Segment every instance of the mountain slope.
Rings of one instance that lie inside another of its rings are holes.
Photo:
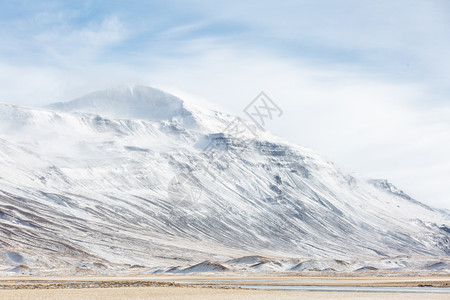
[[[215,261],[253,255],[294,258],[351,259],[392,257],[400,255],[445,256],[450,254],[450,217],[447,211],[432,208],[412,199],[387,182],[361,179],[350,176],[312,151],[290,143],[226,114],[197,108],[173,96],[148,87],[137,86],[117,88],[87,95],[73,102],[51,105],[44,109],[26,108],[0,103],[0,252],[0,265],[15,266],[20,263],[10,259],[8,253],[22,256],[21,263],[41,271],[49,269],[99,271],[133,265],[152,267],[184,266],[208,260]],[[246,133],[238,136],[229,130],[231,123],[246,129]]]

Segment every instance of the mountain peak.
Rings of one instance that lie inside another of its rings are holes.
[[[170,120],[176,117],[186,117],[192,114],[186,109],[182,100],[173,95],[158,89],[141,85],[122,85],[116,87],[100,91],[90,93],[69,102],[61,102],[48,105],[47,107],[54,110],[72,113],[84,113],[95,114],[110,118],[125,119],[144,119],[154,121]]]
[[[195,107],[170,94],[146,86],[122,86],[86,95],[71,102],[54,104],[49,107],[68,113],[50,112],[46,110],[0,105],[0,274],[24,263],[33,270],[57,270],[71,274],[81,267],[95,271],[124,270],[124,264],[164,268],[182,262],[198,265],[168,270],[173,273],[234,271],[239,270],[270,272],[274,271],[333,270],[341,271],[366,267],[403,268],[408,272],[431,261],[417,262],[416,256],[448,256],[450,252],[450,217],[448,211],[431,209],[414,200],[385,180],[366,181],[346,174],[313,152],[262,131],[246,130],[235,116]],[[371,257],[375,260],[354,264],[355,259]],[[401,258],[398,266],[394,260],[400,255],[409,255],[409,262]],[[290,259],[286,263],[267,258],[274,257]],[[217,262],[218,256],[228,261]],[[96,267],[97,261],[106,267]],[[304,263],[297,258],[309,259]]]

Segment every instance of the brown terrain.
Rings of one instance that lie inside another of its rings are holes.
[[[390,287],[450,287],[450,277],[307,277],[267,277],[233,276],[222,277],[218,276],[165,276],[107,277],[6,277],[0,278],[0,299],[334,299],[338,298],[345,299],[450,299],[450,294],[430,293],[396,293],[368,292],[282,291],[246,289],[233,287],[237,285],[260,285],[295,286],[343,286]]]

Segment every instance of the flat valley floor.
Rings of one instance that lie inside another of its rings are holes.
[[[278,299],[425,299],[450,299],[450,277],[288,277],[271,276],[267,277],[237,276],[165,276],[105,277],[86,276],[82,277],[0,277],[0,299],[113,299]],[[316,289],[316,291],[295,290],[295,289]],[[279,289],[293,289],[291,290],[277,290]],[[269,290],[260,290],[264,288]]]

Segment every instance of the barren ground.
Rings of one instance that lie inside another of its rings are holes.
[[[353,293],[343,292],[310,292],[288,291],[269,291],[238,289],[232,288],[227,289],[207,286],[240,284],[257,285],[269,285],[347,286],[404,286],[413,287],[422,286],[445,287],[450,286],[450,278],[446,277],[306,277],[254,277],[232,276],[225,277],[213,276],[165,276],[113,277],[0,277],[0,299],[132,299],[278,299],[401,299],[450,299],[450,294],[418,293],[378,293],[357,292]],[[194,286],[199,284],[203,287]]]

